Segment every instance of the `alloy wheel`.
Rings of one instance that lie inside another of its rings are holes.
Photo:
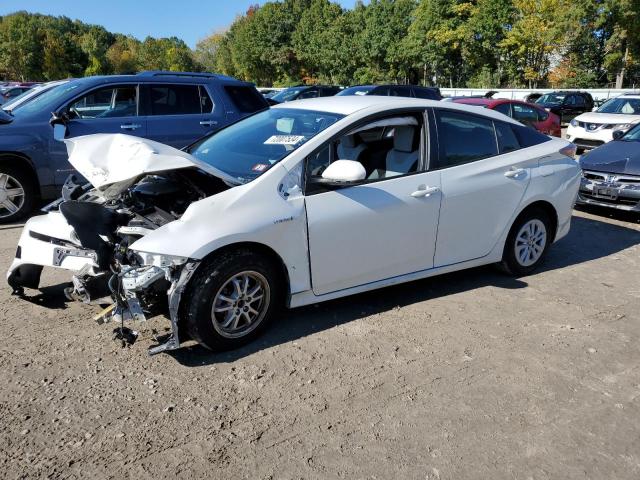
[[[255,329],[262,321],[269,307],[271,294],[268,280],[261,274],[254,271],[244,271],[230,277],[217,292],[212,305],[211,316],[214,328],[222,336],[228,338],[238,338],[246,335]]]
[[[0,173],[0,218],[6,218],[14,215],[23,207],[25,200],[25,193],[22,184],[14,177],[6,173]]]
[[[546,246],[547,238],[547,233],[545,225],[540,219],[532,219],[525,223],[521,228],[516,236],[515,245],[515,257],[518,263],[524,267],[528,267],[536,263],[541,257]]]

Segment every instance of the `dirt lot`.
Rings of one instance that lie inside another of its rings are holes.
[[[596,211],[575,213],[571,235],[553,247],[543,270],[528,278],[510,279],[487,267],[444,276],[289,312],[263,339],[239,351],[216,356],[197,347],[149,358],[146,353],[154,328],[161,332],[167,324],[159,318],[142,325],[140,341],[125,350],[110,339],[113,325],[99,326],[90,319],[97,308],[62,301],[60,283],[68,280],[64,273],[46,273],[41,293],[31,291],[29,301],[9,296],[8,286],[0,289],[0,416],[0,478],[159,478],[191,476],[195,478],[262,478],[573,479],[638,479],[640,475],[640,226],[636,218],[618,215],[611,219]],[[0,227],[0,267],[4,273],[14,253],[20,226]]]

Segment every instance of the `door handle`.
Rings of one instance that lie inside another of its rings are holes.
[[[504,173],[504,176],[508,178],[516,178],[520,176],[521,174],[525,173],[525,169],[519,168],[513,168],[512,166],[512,168]]]
[[[218,122],[214,120],[206,120],[198,122],[203,126],[214,126],[218,124]]]
[[[427,187],[424,185],[420,185],[417,190],[412,193],[411,194],[412,197],[416,198],[427,197],[431,195],[440,191],[440,187]]]
[[[123,124],[119,126],[121,127],[120,128],[124,130],[135,130],[139,128],[141,128],[142,125],[138,124]]]

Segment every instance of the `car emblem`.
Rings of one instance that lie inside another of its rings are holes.
[[[613,175],[608,175],[607,177],[607,181],[611,183],[612,182],[614,182],[616,177]]]
[[[597,126],[596,124],[589,124],[588,128],[590,129],[588,130],[594,130],[598,127]]]

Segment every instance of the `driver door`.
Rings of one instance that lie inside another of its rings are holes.
[[[137,84],[123,84],[97,88],[73,100],[61,109],[71,118],[67,124],[67,138],[99,133],[120,133],[144,137],[147,133],[145,117],[139,117],[139,90]],[[50,151],[54,170],[54,179],[57,185],[62,185],[68,176],[75,171],[68,162],[66,144],[52,139]]]
[[[411,171],[385,178],[380,168],[361,184],[337,189],[326,189],[311,184],[310,175],[319,173],[318,164],[328,164],[337,159],[337,149],[340,139],[330,143],[307,159],[307,177],[305,199],[307,218],[310,264],[313,293],[320,295],[402,275],[429,269],[433,267],[437,228],[441,200],[439,171],[426,172],[428,142],[421,113],[416,118],[420,117],[420,125],[415,128],[418,136],[419,160]],[[365,149],[358,149],[358,159],[369,173],[372,169],[371,161],[388,158],[389,151],[395,148],[394,131],[397,127],[382,128],[381,138],[372,138],[371,131],[364,130],[350,137],[357,137],[356,142],[365,142]]]

